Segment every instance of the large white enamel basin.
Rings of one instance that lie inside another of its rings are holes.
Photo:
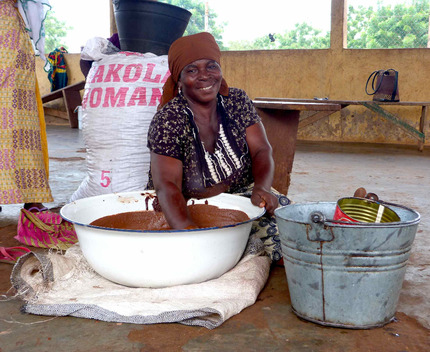
[[[89,225],[93,221],[104,216],[125,212],[152,209],[153,191],[142,191],[103,195],[81,199],[65,205],[60,212],[61,216],[74,224],[83,255],[96,272],[113,282],[132,287],[162,287],[203,282],[220,276],[235,266],[243,254],[252,225],[252,221],[262,216],[266,210],[253,205],[249,198],[224,193],[208,199],[192,200],[196,203],[206,203],[226,209],[234,209],[244,211],[251,220],[230,226],[188,230],[148,231],[110,229]]]

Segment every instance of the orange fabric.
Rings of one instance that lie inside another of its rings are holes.
[[[173,42],[169,49],[168,56],[169,69],[171,74],[163,87],[163,93],[159,109],[178,94],[178,85],[177,85],[181,72],[185,66],[197,60],[204,59],[208,59],[216,61],[218,64],[220,63],[221,53],[220,49],[213,36],[209,33],[205,32],[201,32],[193,35],[182,37]],[[223,78],[219,93],[226,96],[228,95],[228,86],[225,80]]]

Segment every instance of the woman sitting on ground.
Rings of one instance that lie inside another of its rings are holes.
[[[148,146],[151,151],[151,167],[148,188],[155,189],[162,209],[169,224],[174,229],[196,228],[189,216],[186,204],[189,198],[206,198],[225,192],[243,195],[248,192],[254,205],[265,207],[268,214],[265,220],[261,222],[268,231],[258,229],[258,235],[263,241],[267,252],[274,261],[280,259],[280,245],[273,214],[280,202],[288,203],[287,197],[275,196],[271,187],[273,179],[274,165],[271,148],[261,121],[251,101],[243,90],[229,87],[224,79],[220,65],[221,52],[213,36],[207,32],[179,38],[172,44],[168,54],[169,67],[171,75],[163,88],[162,102],[150,125],[148,136]]]

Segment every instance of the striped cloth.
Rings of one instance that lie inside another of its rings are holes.
[[[42,104],[38,90],[35,72],[35,55],[23,21],[14,5],[14,0],[0,1],[0,171],[0,204],[35,203],[51,202],[53,200],[48,183],[48,160],[46,136]]]

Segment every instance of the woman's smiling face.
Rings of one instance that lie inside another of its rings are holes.
[[[222,71],[220,66],[215,60],[199,59],[184,67],[179,78],[179,87],[181,88],[184,95],[187,99],[197,103],[206,103],[216,99],[218,93],[221,85],[222,77]]]

